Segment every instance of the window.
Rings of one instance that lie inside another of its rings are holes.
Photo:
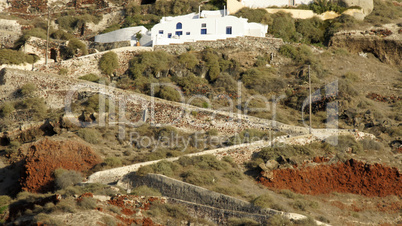
[[[226,34],[232,34],[232,26],[228,26],[227,28],[226,26]]]
[[[171,38],[172,37],[172,33],[168,33],[168,38]]]
[[[186,35],[190,35],[190,32],[186,32]]]
[[[184,33],[181,31],[176,31],[176,33],[174,33],[178,36],[180,36]]]
[[[163,34],[165,32],[163,30],[159,30],[159,34]]]
[[[203,35],[207,34],[207,29],[201,29],[201,34]]]
[[[206,23],[202,23],[201,26],[202,28],[206,28]]]
[[[176,29],[182,29],[182,22],[181,24],[180,22],[176,24]]]

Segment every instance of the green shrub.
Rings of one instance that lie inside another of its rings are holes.
[[[183,181],[189,183],[200,186],[206,185],[210,185],[214,184],[217,180],[217,179],[213,172],[197,171],[190,170],[186,172],[185,172],[180,175],[183,179]]]
[[[369,138],[366,138],[360,141],[360,142],[362,145],[364,150],[382,150],[384,148],[383,144],[374,140]]]
[[[179,102],[181,99],[181,95],[177,90],[172,87],[168,86],[162,86],[158,94],[159,97],[167,100]]]
[[[296,31],[294,19],[292,18],[291,14],[282,12],[278,12],[272,15],[273,19],[273,21],[272,26],[268,29],[271,34],[278,38],[282,38],[285,41],[298,41],[298,36]]]
[[[3,64],[21,64],[26,62],[32,64],[36,62],[40,58],[35,55],[30,55],[26,54],[21,51],[14,50],[8,49],[0,49],[0,65]]]
[[[188,75],[190,76],[184,77],[178,77],[174,78],[174,80],[178,86],[182,88],[183,92],[186,94],[191,94],[197,92],[201,85],[202,86],[207,84],[207,83],[206,79],[199,77],[196,76],[192,74]]]
[[[119,207],[111,205],[111,206],[108,207],[108,210],[112,212],[117,214],[121,214],[121,211]]]
[[[171,176],[173,175],[175,170],[177,169],[177,165],[174,163],[164,160],[161,161],[153,165],[152,166],[153,169],[155,173],[160,174],[166,175],[167,176]]]
[[[73,36],[75,35],[73,35],[62,30],[57,30],[53,32],[50,36],[54,39],[65,40],[69,40],[75,37]]]
[[[170,67],[172,59],[171,55],[163,51],[154,51],[150,52],[144,52],[130,60],[129,65],[130,65],[129,70],[131,74],[134,79],[141,77],[143,75],[147,77],[158,76],[160,72],[168,70]]]
[[[12,200],[11,197],[10,197],[6,195],[1,195],[0,198],[0,206],[8,205]]]
[[[101,219],[103,223],[107,226],[116,226],[117,224],[115,219],[109,216],[103,216]]]
[[[96,208],[97,205],[96,200],[90,197],[83,197],[81,201],[78,202],[79,207],[84,208],[82,209],[87,209],[91,210]]]
[[[141,186],[134,188],[131,192],[132,195],[143,196],[162,196],[160,192],[156,189],[145,186],[147,185],[142,185],[144,186]]]
[[[306,211],[306,209],[308,205],[306,201],[302,200],[298,200],[292,203],[293,208],[298,210],[305,211]]]
[[[33,119],[37,120],[41,120],[42,119],[46,116],[47,112],[47,106],[45,103],[44,99],[42,98],[33,97],[33,98],[24,99],[22,102],[25,109],[28,109],[32,115]]]
[[[251,226],[259,226],[260,224],[256,221],[252,219],[248,218],[235,218],[233,217],[228,219],[228,225],[237,226],[246,226],[244,225]]]
[[[31,97],[35,94],[34,93],[37,89],[35,85],[31,83],[27,83],[22,86],[20,90],[21,94],[25,97]]]
[[[73,38],[69,40],[66,51],[67,53],[67,57],[73,57],[78,53],[77,50],[80,50],[82,54],[83,55],[87,55],[88,53],[86,45],[82,42],[76,38]]]
[[[99,61],[99,66],[103,73],[108,74],[106,75],[111,75],[114,71],[116,69],[119,67],[118,57],[116,53],[111,51],[107,52],[108,53],[103,54]]]
[[[296,31],[302,35],[302,41],[306,43],[320,43],[324,41],[324,35],[325,31],[324,27],[324,23],[322,20],[317,17],[315,17],[308,19],[300,20],[296,22]]]
[[[61,75],[67,75],[68,71],[68,69],[64,68],[60,68],[58,74]]]
[[[121,29],[120,28],[120,25],[118,24],[114,24],[112,25],[111,25],[101,32],[100,33],[102,34],[110,32],[117,30]]]
[[[95,129],[91,128],[83,128],[78,130],[77,135],[86,141],[92,144],[97,144],[99,143],[101,138],[101,134]]]
[[[40,213],[34,217],[33,220],[36,224],[41,225],[39,224],[46,225],[50,225],[55,226],[62,225],[64,224],[60,221],[56,219],[51,218],[50,216],[44,213]]]
[[[15,47],[18,48],[25,44],[25,43],[29,38],[33,36],[34,37],[40,38],[42,39],[46,39],[47,34],[46,30],[45,30],[41,28],[35,28],[28,30],[24,30],[22,33],[21,37],[14,43]]]
[[[110,110],[108,109],[112,106],[112,102],[111,104],[108,97],[107,99],[107,96],[102,96],[98,94],[95,94],[88,98],[89,99],[85,102],[86,108],[89,112],[92,111],[94,111],[99,112],[101,107],[100,102],[100,98],[104,98],[104,111],[107,112]]]
[[[229,186],[218,186],[214,188],[213,187],[213,191],[227,195],[232,196],[244,196],[245,194],[245,192],[241,189],[237,187]]]
[[[70,170],[60,169],[56,169],[54,173],[55,177],[55,185],[57,189],[66,189],[67,187],[75,185],[82,182],[82,178],[83,180],[81,173],[76,171]]]
[[[278,226],[290,226],[294,225],[287,217],[283,216],[280,214],[276,214],[269,218],[267,222],[267,225]]]
[[[97,82],[101,79],[96,75],[91,73],[89,74],[87,74],[83,76],[79,77],[79,79],[88,81],[93,82]]]
[[[334,11],[340,14],[344,11],[346,10],[346,8],[339,5],[335,2],[334,2],[327,0],[315,0],[307,6],[314,12],[318,14],[321,14],[327,11]]]
[[[260,158],[265,162],[272,159],[276,160],[282,156],[286,158],[288,158],[294,156],[306,156],[304,155],[310,156],[314,155],[314,151],[310,149],[310,148],[306,146],[292,145],[293,146],[288,146],[278,147],[280,146],[274,147],[268,147],[261,149],[261,150],[258,154],[258,158]]]
[[[183,64],[187,69],[192,70],[199,62],[199,61],[195,55],[189,52],[188,52],[181,54],[179,57],[179,63]]]
[[[120,159],[116,157],[109,157],[105,159],[104,162],[106,166],[113,167],[118,167],[122,165],[122,163],[121,159]]]
[[[274,202],[272,198],[269,194],[264,194],[259,196],[252,201],[253,205],[256,206],[263,208],[271,208]]]
[[[239,180],[243,179],[243,174],[240,172],[236,170],[234,170],[229,172],[228,172],[223,175],[223,177],[228,178],[231,182],[236,184],[239,183]]]
[[[150,173],[154,173],[154,171],[152,167],[153,166],[146,165],[148,166],[141,166],[136,173],[137,174],[135,175],[144,176]]]
[[[256,68],[252,68],[243,73],[241,79],[243,83],[246,88],[252,89],[259,93],[263,94],[275,91],[279,91],[285,88],[286,84],[283,80],[282,78],[278,78],[274,76],[272,72],[268,71],[261,70]]]
[[[76,204],[75,200],[69,199],[63,199],[58,203],[56,205],[55,210],[59,210],[63,212],[70,213],[75,213],[76,211]]]
[[[14,105],[12,103],[8,102],[4,102],[0,109],[1,113],[0,114],[2,117],[9,117],[11,113],[13,113],[15,110]]]
[[[220,161],[213,155],[207,154],[208,155],[204,155],[191,157],[192,158],[194,162],[193,164],[198,168],[204,170],[223,170],[228,168],[228,164],[226,162]]]
[[[284,189],[286,190],[281,190],[280,193],[281,194],[290,199],[293,199],[298,198],[301,196],[297,194],[290,190]]]

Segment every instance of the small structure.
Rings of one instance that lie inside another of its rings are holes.
[[[140,42],[141,46],[149,46],[151,45],[151,41],[150,34],[147,29],[143,26],[137,26],[135,27],[129,27],[110,32],[103,34],[102,34],[95,36],[95,42],[102,43],[122,42],[125,41],[130,42],[130,46],[135,46],[137,42],[138,41]],[[141,40],[137,40],[136,36],[138,32],[143,35],[142,36]]]
[[[160,22],[151,29],[151,38],[153,46],[158,45],[181,44],[186,42],[207,41],[230,38],[233,37],[246,36],[265,37],[268,30],[268,25],[265,25],[257,23],[247,23],[248,19],[235,17],[228,15],[226,10],[219,10],[215,11],[203,11],[199,13],[192,13],[185,15],[173,17],[163,17]]]

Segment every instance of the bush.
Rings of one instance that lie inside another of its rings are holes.
[[[324,37],[325,29],[323,28],[324,24],[322,20],[317,17],[315,17],[308,19],[300,20],[296,22],[296,31],[302,35],[302,41],[306,43],[320,43],[324,41]]]
[[[369,138],[366,138],[360,141],[360,142],[362,145],[364,150],[382,150],[384,148],[383,144],[374,140]]]
[[[69,40],[75,37],[71,34],[63,31],[64,30],[57,30],[53,32],[50,36],[51,37],[54,39],[65,40]]]
[[[112,168],[121,166],[122,164],[122,163],[121,159],[120,159],[116,157],[109,157],[105,159],[104,162],[106,166],[112,167]]]
[[[108,53],[103,54],[99,61],[99,66],[103,73],[108,74],[106,75],[111,75],[114,71],[116,69],[119,67],[118,57],[116,53],[111,51],[107,52]]]
[[[143,176],[144,176],[150,173],[154,173],[154,171],[152,167],[148,165],[146,166],[141,166],[136,173],[136,175]]]
[[[32,115],[33,119],[37,120],[41,120],[42,119],[46,116],[47,110],[47,106],[45,103],[43,98],[39,98],[33,97],[35,98],[30,98],[23,100],[23,104],[24,108],[29,109],[29,110]]]
[[[264,9],[253,9],[245,7],[241,9],[233,16],[247,18],[248,20],[248,22],[252,22],[261,23],[263,22],[265,17],[269,16],[269,13]]]
[[[296,31],[294,19],[292,18],[291,14],[282,12],[278,12],[272,15],[273,19],[273,21],[272,25],[269,30],[269,32],[278,38],[282,38],[285,41],[298,41],[298,36]]]
[[[66,189],[67,187],[75,185],[82,182],[82,178],[83,180],[81,173],[76,171],[70,170],[60,169],[56,169],[54,173],[55,177],[55,185],[57,189]]]
[[[67,75],[68,71],[68,69],[64,68],[60,68],[59,72],[57,73],[60,75]]]
[[[111,25],[101,32],[100,33],[102,34],[110,32],[117,30],[121,29],[120,28],[120,25],[118,24],[114,24],[112,25]]]
[[[364,20],[375,25],[379,25],[383,24],[388,23],[392,20],[402,17],[402,7],[394,4],[390,1],[388,1],[374,0],[374,7],[373,12],[366,16]]]
[[[279,214],[276,214],[269,218],[267,222],[267,225],[279,226],[289,226],[294,225],[289,219]]]
[[[307,206],[308,206],[307,202],[303,200],[304,201],[300,200],[298,200],[292,203],[293,208],[298,210],[305,211],[306,211]]]
[[[150,52],[144,52],[130,60],[129,65],[130,65],[129,70],[131,74],[134,79],[141,77],[143,75],[147,77],[156,76],[158,77],[160,74],[160,72],[168,70],[170,67],[172,59],[171,55],[163,51],[154,51]]]
[[[265,195],[261,195],[254,199],[252,202],[253,205],[256,206],[263,208],[271,208],[274,202],[272,198],[269,194],[263,194]]]
[[[177,165],[174,163],[164,160],[161,161],[151,166],[153,167],[154,173],[162,174],[167,176],[171,176],[173,175],[175,170],[177,169]]]
[[[321,14],[327,11],[334,11],[340,14],[347,9],[344,7],[342,7],[335,2],[335,3],[332,2],[328,0],[314,0],[313,2],[309,4],[309,9],[318,14]]]
[[[294,156],[298,156],[305,155],[310,156],[314,155],[314,152],[310,148],[306,146],[292,145],[293,146],[277,147],[268,147],[261,149],[261,150],[258,154],[258,158],[260,158],[265,162],[272,159],[277,161],[282,155],[284,158],[288,158]]]
[[[174,101],[179,102],[181,99],[181,95],[177,90],[172,87],[168,86],[162,86],[158,94],[159,97],[170,101]]]
[[[107,112],[110,110],[108,109],[112,106],[112,102],[111,104],[108,97],[107,99],[106,95],[104,96],[100,96],[99,94],[95,94],[88,98],[88,99],[85,104],[86,105],[86,109],[90,112],[90,111],[94,111],[99,112],[101,107],[100,104],[100,98],[104,98],[104,111]]]
[[[76,38],[73,38],[69,40],[66,51],[67,51],[67,57],[73,57],[78,53],[77,50],[80,50],[82,54],[83,55],[87,55],[88,53],[86,45],[82,42]]]
[[[149,188],[148,186],[144,185],[142,186],[140,186],[133,189],[130,194],[132,195],[143,196],[162,196],[162,195],[158,190],[153,188]]]
[[[220,186],[213,188],[213,191],[227,195],[232,196],[244,196],[245,192],[241,189],[237,187],[229,186]]]
[[[21,51],[14,50],[8,49],[0,49],[0,65],[3,64],[17,64],[15,65],[21,64],[26,62],[32,64],[36,62],[40,58],[35,55],[30,55],[26,54]]]
[[[228,178],[231,182],[236,184],[240,182],[238,181],[244,178],[243,177],[242,173],[236,170],[234,170],[229,172],[228,172],[223,175],[223,177]]]
[[[178,77],[174,78],[174,80],[178,86],[182,88],[182,89],[185,94],[190,94],[195,93],[200,89],[198,88],[204,87],[207,83],[206,79],[199,77],[198,77],[193,74],[188,75],[190,76],[184,77]]]
[[[233,218],[233,217],[228,219],[228,224],[234,226],[246,226],[244,225],[251,226],[259,226],[260,224],[256,221],[252,219],[248,218]]]
[[[100,78],[96,75],[91,73],[90,74],[86,74],[86,75],[79,77],[79,79],[88,81],[93,82],[98,82]]]
[[[274,75],[269,71],[260,71],[262,70],[255,68],[253,68],[248,70],[244,73],[243,74],[241,79],[244,84],[246,88],[252,89],[261,94],[263,94],[275,91],[279,91],[285,87],[286,83],[281,79],[274,77]]]
[[[199,62],[199,61],[195,55],[189,52],[188,52],[181,54],[179,57],[179,63],[183,64],[187,69],[192,70]]]
[[[1,111],[0,115],[3,117],[9,117],[11,113],[12,113],[16,110],[15,109],[13,104],[9,102],[6,102],[1,106],[0,111]]]
[[[107,216],[103,216],[102,218],[102,222],[107,226],[116,226],[117,224],[115,219],[111,217]]]
[[[183,179],[183,181],[189,183],[200,186],[209,185],[210,185],[214,184],[217,180],[213,172],[207,172],[188,170],[190,171],[185,172],[180,175]]]
[[[315,59],[311,50],[309,46],[303,45],[299,46],[301,47],[296,48],[293,46],[289,44],[284,44],[286,45],[281,46],[279,50],[279,52],[283,55],[293,59],[296,63],[301,64],[312,64],[316,63],[316,59]]]
[[[284,189],[286,190],[281,190],[280,193],[281,194],[290,199],[293,199],[298,198],[301,196],[297,194],[290,190],[288,190]]]
[[[198,168],[204,170],[223,170],[228,168],[228,163],[221,161],[220,161],[213,155],[208,154],[206,155],[196,156],[192,157],[192,158],[194,162],[193,164]]]
[[[86,141],[92,144],[97,144],[99,143],[101,138],[101,134],[95,129],[91,128],[83,128],[78,130],[77,135]]]
[[[90,197],[83,197],[81,201],[78,202],[78,204],[81,208],[90,210],[95,209],[97,205],[96,200]]]
[[[36,87],[35,85],[31,83],[27,83],[22,86],[20,90],[21,94],[25,97],[32,97],[37,88]]]

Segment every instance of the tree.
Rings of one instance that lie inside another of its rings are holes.
[[[110,75],[114,72],[113,71],[119,67],[118,57],[116,53],[111,51],[110,51],[102,55],[102,56],[99,61],[99,66],[103,73]]]

